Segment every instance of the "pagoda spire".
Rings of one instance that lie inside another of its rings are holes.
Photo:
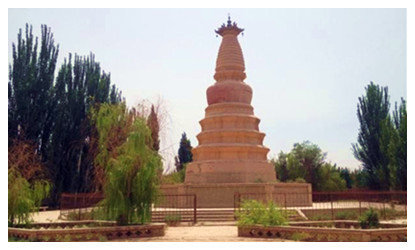
[[[205,110],[205,117],[200,121],[201,131],[197,136],[199,145],[192,150],[194,160],[187,166],[185,179],[185,183],[190,184],[231,183],[253,183],[259,179],[265,182],[275,182],[276,178],[274,166],[267,161],[268,148],[263,145],[263,141],[265,134],[259,131],[259,125],[260,119],[255,116],[251,105],[252,95],[252,88],[242,81],[246,78],[243,55],[237,37],[243,30],[228,17],[227,24],[224,24],[215,32],[223,37],[220,46],[216,63],[215,83],[207,88],[206,93],[208,106]],[[233,198],[235,190],[231,188],[229,197]]]
[[[242,50],[238,41],[237,37],[244,29],[238,27],[234,21],[233,24],[229,15],[227,24],[223,23],[223,25],[214,31],[222,37],[222,41],[219,50],[216,62],[216,67],[215,72],[214,79],[219,82],[225,80],[230,80],[243,81],[246,77],[244,60]]]

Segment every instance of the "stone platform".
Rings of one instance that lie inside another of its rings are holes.
[[[312,206],[311,184],[305,183],[227,183],[193,184],[186,183],[182,184],[175,184],[161,185],[160,192],[165,195],[174,195],[195,194],[197,199],[197,208],[234,208],[235,196],[237,193],[250,194],[257,195],[265,194],[270,197],[274,194],[294,193],[299,195],[290,195],[290,199],[286,200],[286,206]]]

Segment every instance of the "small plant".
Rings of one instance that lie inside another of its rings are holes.
[[[181,220],[182,218],[180,214],[169,214],[165,216],[165,220],[168,225],[174,225],[178,224]]]
[[[297,178],[296,178],[294,182],[297,183],[306,183],[305,179],[300,177],[299,177]]]
[[[313,221],[324,220],[331,220],[331,216],[326,214],[316,214],[309,216],[309,219]]]
[[[377,212],[371,208],[365,212],[360,218],[359,216],[359,222],[362,229],[378,228],[379,226],[379,220]]]
[[[271,202],[266,206],[262,203],[254,200],[247,200],[242,202],[241,211],[237,212],[236,215],[238,219],[238,226],[244,226],[260,224],[260,225],[267,226],[286,225],[287,223],[286,218],[281,210],[275,203]]]
[[[98,239],[100,242],[104,242],[108,241],[108,238],[105,236],[100,234],[98,237]]]
[[[93,237],[93,235],[89,233],[88,234],[87,233],[85,237],[87,240],[91,240]]]
[[[37,240],[29,239],[25,239],[17,237],[9,236],[8,238],[8,242],[33,242]]]
[[[67,242],[73,241],[72,240],[72,238],[70,234],[66,234],[63,238],[62,241]]]
[[[296,232],[291,235],[291,239],[295,241],[303,241],[308,239],[309,237],[310,239],[310,234],[303,232]]]
[[[403,211],[399,211],[392,208],[386,208],[386,209],[382,211],[384,215],[382,216],[386,219],[393,219],[406,217],[405,212]]]

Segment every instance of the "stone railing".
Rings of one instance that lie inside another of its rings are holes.
[[[312,241],[316,242],[325,241],[335,241],[333,242],[344,241],[348,242],[355,241],[359,242],[376,241],[385,241],[389,242],[394,241],[406,241],[407,233],[407,229],[406,225],[392,224],[387,224],[381,223],[379,229],[364,229],[356,228],[360,225],[353,221],[320,221],[318,222],[294,222],[287,226],[274,226],[266,227],[258,225],[252,226],[242,226],[238,227],[238,237],[245,237],[268,238],[281,238],[305,241]]]
[[[31,224],[30,228],[8,228],[8,233],[9,237],[13,237],[36,241],[87,241],[108,240],[124,238],[130,238],[153,237],[164,236],[166,225],[163,223],[156,223],[148,225],[138,225],[116,226],[114,222],[81,221],[80,221],[76,222],[50,223],[39,223]]]

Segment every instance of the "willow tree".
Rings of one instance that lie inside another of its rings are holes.
[[[13,140],[13,146],[8,147],[8,223],[11,227],[16,224],[24,224],[29,223],[32,213],[39,210],[42,200],[48,196],[50,188],[50,183],[45,178],[45,172],[40,161],[40,156],[36,153],[37,145],[29,141],[19,140]]]
[[[158,172],[162,167],[161,159],[157,152],[151,149],[152,142],[150,129],[146,126],[146,120],[135,112],[128,112],[124,103],[117,105],[102,104],[97,113],[93,115],[98,133],[98,146],[99,152],[95,160],[96,165],[104,170],[105,178],[103,183],[104,199],[102,203],[104,211],[108,218],[116,220],[118,224],[122,225],[136,223],[143,224],[151,220],[151,205],[154,203],[157,196],[158,176]]]

